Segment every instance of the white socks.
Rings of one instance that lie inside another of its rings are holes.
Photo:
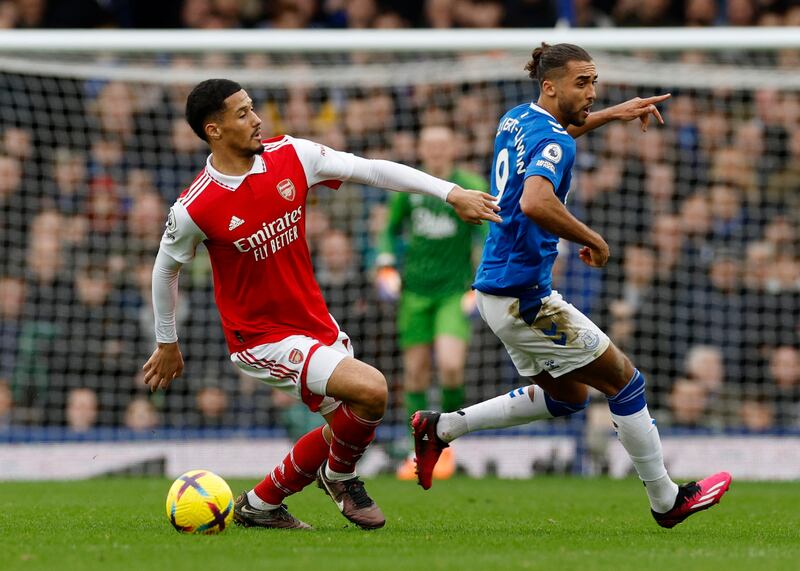
[[[612,412],[611,416],[616,428],[619,439],[622,445],[628,453],[639,476],[644,482],[652,509],[656,512],[663,513],[673,508],[678,491],[678,487],[669,477],[664,465],[661,444],[657,428],[649,413],[646,405],[641,411],[628,415],[617,415]]]
[[[336,472],[330,469],[326,461],[325,470],[325,476],[328,480],[335,481],[344,481],[356,477],[356,473],[355,471],[348,473],[342,473]]]
[[[441,414],[437,427],[437,436],[448,443],[467,433],[480,430],[496,428],[503,428],[525,424],[537,420],[553,418],[546,405],[543,390],[536,384],[528,387],[515,389],[511,392],[454,412]]]
[[[254,490],[247,491],[247,496],[249,504],[254,508],[260,510],[272,510],[277,508],[280,506],[270,504],[261,499],[255,492]]]
[[[618,396],[618,402],[609,404],[619,411],[626,406],[644,404],[642,409],[632,414],[623,415],[611,413],[621,443],[629,455],[640,478],[644,481],[652,510],[663,514],[673,508],[679,488],[669,477],[664,464],[659,433],[644,401],[644,380],[637,371],[631,382]],[[554,418],[547,405],[544,391],[536,384],[526,388],[519,388],[508,393],[454,412],[441,414],[437,427],[437,436],[448,443],[466,434],[474,431],[523,425],[537,420]],[[557,414],[569,414],[583,407],[555,401],[553,405]]]

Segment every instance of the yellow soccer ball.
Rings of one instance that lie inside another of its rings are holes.
[[[229,486],[222,478],[208,470],[193,470],[185,473],[175,480],[169,491],[166,502],[166,516],[177,531],[184,533],[214,534],[222,531],[232,522],[234,507],[233,495]]]

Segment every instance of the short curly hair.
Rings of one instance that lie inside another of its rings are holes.
[[[241,90],[241,85],[236,82],[225,79],[209,79],[200,83],[193,88],[187,99],[185,113],[186,120],[196,134],[204,141],[208,141],[204,128],[207,120],[225,110],[225,100],[231,95]]]

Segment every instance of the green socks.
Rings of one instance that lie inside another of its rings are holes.
[[[442,412],[451,412],[461,409],[464,403],[464,395],[465,391],[463,386],[458,386],[460,387],[448,388],[442,387],[441,392],[442,398],[441,402]]]
[[[405,392],[405,402],[407,414],[407,418],[409,419],[413,413],[419,410],[426,410],[428,406],[427,395],[427,391],[422,391],[418,392]]]

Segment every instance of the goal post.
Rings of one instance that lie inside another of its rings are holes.
[[[577,44],[588,50],[598,49],[618,51],[645,50],[680,52],[691,50],[720,51],[733,50],[780,50],[800,47],[799,27],[775,27],[651,28],[577,28],[425,30],[91,30],[8,30],[0,34],[0,51],[23,51],[29,53],[44,53],[52,50],[85,53],[111,52],[116,53],[203,53],[211,50],[225,52],[307,53],[364,51],[405,53],[458,52],[473,52],[497,50],[529,50],[540,42],[557,43],[565,42]]]

